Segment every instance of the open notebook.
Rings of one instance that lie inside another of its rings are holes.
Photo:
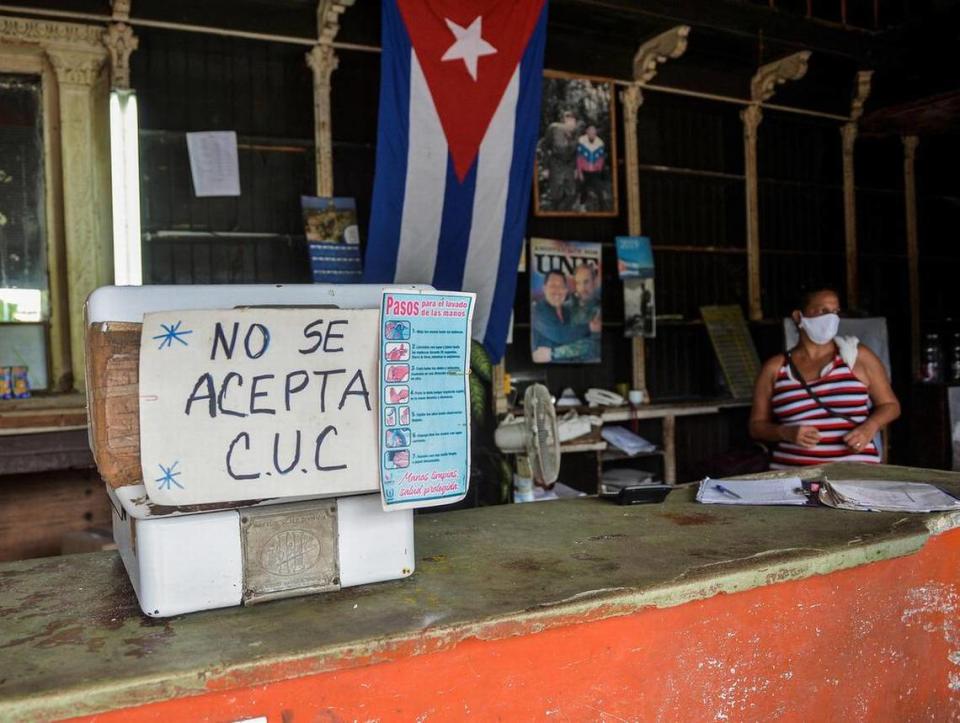
[[[897,481],[893,480],[826,480],[821,488],[819,496],[821,502],[832,507],[851,510],[903,512],[924,512],[960,510],[960,500],[937,487],[926,483]]]
[[[734,479],[716,480],[707,477],[700,484],[696,498],[698,502],[706,504],[763,505],[805,505],[810,502],[802,484],[801,478],[796,477],[787,478],[738,480]]]

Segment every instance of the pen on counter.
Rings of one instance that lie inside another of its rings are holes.
[[[714,488],[718,491],[724,494],[728,495],[737,499],[742,499],[742,497],[728,488],[720,484],[715,483]]]

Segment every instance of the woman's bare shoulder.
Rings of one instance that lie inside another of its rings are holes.
[[[785,363],[785,353],[779,353],[767,359],[763,364],[761,370],[761,375],[775,375]]]

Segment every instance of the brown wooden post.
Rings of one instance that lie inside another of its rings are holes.
[[[316,194],[322,197],[332,197],[334,193],[333,184],[332,134],[331,121],[331,75],[338,65],[338,60],[332,44],[339,30],[339,16],[356,0],[319,0],[317,7],[317,34],[318,42],[306,56],[306,61],[313,74],[315,160],[316,168]]]
[[[920,299],[916,194],[915,166],[916,150],[920,139],[915,134],[902,137],[904,152],[904,182],[907,250],[911,331],[912,372],[915,379],[919,377],[920,369]]]
[[[859,304],[858,252],[856,216],[854,153],[855,143],[858,132],[858,121],[863,112],[863,106],[869,94],[873,71],[858,71],[853,99],[851,105],[850,121],[841,126],[844,217],[846,264],[846,292],[848,308],[857,308]]]
[[[643,43],[635,54],[633,62],[634,83],[620,92],[624,123],[624,140],[628,221],[628,233],[636,237],[642,233],[637,120],[638,111],[643,102],[642,86],[654,78],[660,64],[683,55],[686,49],[690,26],[681,25],[672,28]],[[641,335],[631,338],[632,370],[631,385],[633,389],[646,390],[645,349],[645,339]]]
[[[751,80],[751,103],[740,113],[744,126],[745,178],[746,192],[746,244],[748,267],[748,313],[750,320],[759,320],[763,318],[761,294],[757,146],[757,131],[762,118],[761,104],[773,97],[777,85],[802,78],[806,74],[810,51],[800,51],[760,67]]]
[[[666,415],[662,421],[663,449],[664,471],[664,482],[667,484],[675,484],[677,480],[676,467],[676,442],[675,438],[676,424],[676,417],[673,415]]]

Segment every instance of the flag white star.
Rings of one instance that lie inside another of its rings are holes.
[[[446,61],[462,59],[468,72],[473,80],[477,80],[478,57],[495,54],[498,50],[481,37],[482,16],[478,16],[466,29],[448,19],[444,20],[455,37],[455,41],[445,52],[441,60]]]

